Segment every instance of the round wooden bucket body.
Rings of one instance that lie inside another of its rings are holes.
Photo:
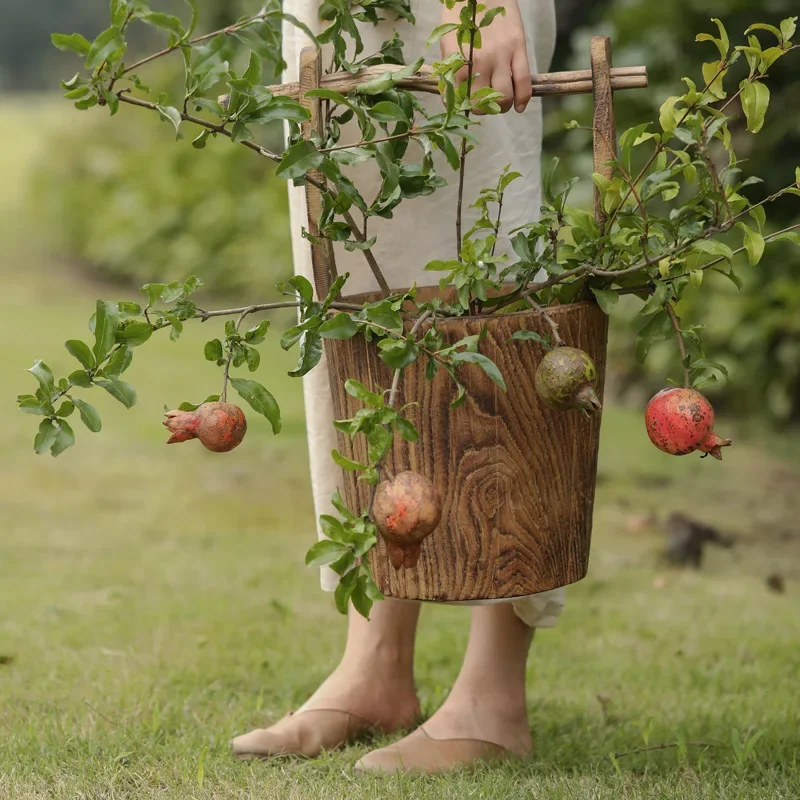
[[[506,394],[475,365],[461,367],[460,376],[467,389],[466,402],[454,409],[449,406],[457,391],[451,379],[441,368],[433,381],[425,381],[425,357],[404,371],[398,404],[419,403],[404,412],[420,432],[416,444],[396,437],[386,463],[393,474],[409,469],[428,476],[444,498],[441,526],[424,542],[417,567],[396,571],[391,564],[382,538],[370,557],[375,580],[386,597],[439,601],[509,598],[537,593],[576,582],[585,576],[588,564],[600,429],[599,414],[588,418],[580,411],[556,411],[546,406],[534,391],[534,375],[545,350],[533,341],[509,341],[514,332],[525,329],[547,335],[548,327],[538,312],[532,311],[436,321],[448,344],[487,328],[480,349],[499,366],[509,389]],[[389,388],[393,371],[380,360],[375,346],[357,338],[325,341],[336,419],[350,418],[362,406],[342,389],[346,378],[355,378],[374,391]],[[566,344],[585,350],[593,358],[599,373],[598,394],[602,397],[607,337],[607,316],[592,302],[583,302],[549,308]],[[368,505],[370,487],[350,472],[343,472],[343,497],[352,509],[363,509]],[[339,451],[356,461],[367,462],[367,445],[363,435],[353,440],[340,433]]]

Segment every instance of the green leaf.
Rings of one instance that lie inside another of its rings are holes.
[[[51,455],[55,458],[70,447],[74,445],[75,441],[75,436],[72,428],[65,420],[59,419],[58,424],[58,431],[50,449]]]
[[[27,369],[37,380],[42,390],[48,397],[55,390],[54,381],[54,377],[52,372],[46,364],[41,360],[36,360],[31,368]]]
[[[183,402],[178,406],[178,410],[185,411],[194,411],[202,405],[206,403],[212,402],[216,402],[220,399],[220,395],[216,394],[208,396],[204,401],[199,403]]]
[[[24,413],[46,416],[50,414],[50,410],[38,400],[39,399],[32,395],[20,395],[17,399],[20,411]]]
[[[402,417],[397,417],[395,420],[395,427],[405,441],[416,442],[419,438],[419,434],[415,426],[408,420]]]
[[[462,352],[451,355],[451,361],[458,364],[465,363],[476,364],[505,392],[507,389],[505,381],[500,371],[494,362],[486,356],[480,353],[474,352]]]
[[[306,554],[305,561],[306,565],[310,567],[318,567],[330,564],[338,559],[342,556],[350,551],[347,545],[329,540],[320,540],[311,547]]]
[[[142,15],[138,18],[143,22],[170,32],[175,34],[179,38],[183,36],[184,32],[181,21],[178,17],[171,15],[158,12],[151,12]]]
[[[207,342],[204,347],[204,355],[206,360],[216,362],[223,359],[223,347],[221,341],[218,339],[214,339]]]
[[[124,52],[126,47],[126,43],[119,28],[112,26],[105,30],[92,42],[86,58],[85,67],[88,70],[93,70],[101,65],[103,62],[116,60],[121,57]]]
[[[344,543],[349,543],[350,538],[341,521],[333,516],[324,514],[319,516],[319,524],[324,536],[333,541]]]
[[[358,381],[353,379],[347,379],[344,385],[345,391],[352,396],[359,400],[367,406],[377,408],[383,407],[385,403],[382,395],[371,391]]]
[[[678,96],[671,96],[663,103],[660,109],[659,116],[660,124],[665,133],[673,133],[677,125],[674,110],[676,104],[681,98]]]
[[[290,180],[304,176],[309,170],[319,168],[325,160],[324,155],[318,151],[315,145],[310,140],[302,140],[288,149],[276,171],[278,177]]]
[[[460,27],[458,23],[445,23],[435,27],[428,38],[426,44],[426,49],[430,48],[443,36],[451,32],[456,30]]]
[[[86,369],[90,369],[94,368],[96,362],[90,348],[83,342],[79,340],[69,340],[64,343],[67,351],[81,363]]]
[[[773,34],[777,39],[779,43],[782,43],[783,39],[782,31],[776,27],[772,25],[764,23],[754,23],[745,32],[745,36],[756,30],[763,30]]]
[[[341,614],[347,614],[348,608],[348,604],[358,580],[358,569],[353,569],[342,576],[336,589],[334,595],[336,606],[338,610]]]
[[[770,241],[787,241],[800,246],[800,231],[787,231],[782,233],[777,234],[770,237]]]
[[[335,339],[350,339],[358,333],[358,327],[353,321],[351,315],[345,312],[340,312],[337,315],[323,323],[318,329],[319,334],[324,338]]]
[[[124,343],[131,347],[136,347],[146,342],[152,335],[153,331],[153,327],[150,323],[144,322],[133,322],[135,323],[125,325],[117,330],[116,336],[116,340]]]
[[[363,617],[368,620],[374,602],[367,592],[367,576],[362,574],[358,578],[357,582],[351,594],[351,601],[356,611]]]
[[[603,311],[608,315],[617,303],[619,299],[618,293],[611,290],[592,289],[591,290],[597,300],[598,304]]]
[[[252,327],[246,332],[244,337],[246,342],[253,345],[257,345],[264,341],[265,337],[270,325],[270,321],[266,319]]]
[[[41,422],[36,436],[34,440],[34,449],[36,453],[40,455],[49,450],[55,441],[59,431],[56,423],[50,419],[46,419]]]
[[[761,234],[753,230],[743,223],[739,222],[735,226],[742,230],[744,238],[743,245],[747,253],[750,265],[754,266],[758,264],[762,258],[765,247],[765,240]]]
[[[797,28],[796,24],[798,17],[794,16],[782,20],[780,24],[780,30],[784,40],[784,41],[790,42]]]
[[[368,465],[351,460],[341,454],[338,450],[334,449],[331,453],[332,458],[335,463],[347,471],[358,471],[367,469]]]
[[[123,404],[126,408],[130,408],[136,403],[137,397],[136,391],[133,386],[123,381],[118,380],[114,377],[107,380],[103,379],[96,379],[95,383],[103,388],[113,397]]]
[[[127,370],[131,364],[133,359],[133,352],[131,347],[126,346],[116,348],[112,353],[103,371],[107,377],[117,377]]]
[[[377,121],[382,123],[397,122],[408,123],[408,116],[398,104],[388,101],[380,101],[367,111],[368,115]]]
[[[539,343],[547,350],[552,349],[549,339],[535,331],[523,330],[518,330],[512,335],[511,340],[518,341],[531,341]]]
[[[253,347],[245,345],[245,360],[250,372],[256,372],[259,366],[261,357],[259,351]]]
[[[203,129],[191,142],[193,148],[198,149],[204,149],[207,143],[207,141],[212,132],[208,129]]]
[[[56,412],[56,416],[63,418],[70,416],[74,412],[75,408],[75,404],[70,400],[65,400],[60,407]]]
[[[95,325],[94,329],[95,341],[93,352],[95,359],[98,364],[107,356],[116,343],[116,333],[118,321],[118,307],[114,302],[98,300],[96,306]]]
[[[322,338],[314,331],[307,331],[302,335],[300,347],[300,355],[296,368],[288,373],[292,377],[301,377],[306,374],[320,362],[322,355]]]
[[[373,428],[367,435],[369,460],[371,465],[377,465],[385,456],[391,443],[391,435],[388,429],[382,425]]]
[[[74,33],[69,35],[65,34],[55,33],[51,35],[51,41],[54,46],[60,50],[74,52],[81,56],[86,56],[89,52],[91,48],[91,44],[82,34]]]
[[[159,105],[155,108],[163,119],[171,123],[174,127],[176,134],[178,133],[182,121],[181,112],[175,107]]]
[[[752,81],[745,79],[740,83],[741,93],[740,97],[747,124],[747,130],[752,133],[757,133],[763,126],[770,99],[770,90],[765,84],[759,81]]]
[[[240,378],[231,378],[230,382],[243,399],[247,401],[255,411],[265,416],[270,423],[274,434],[278,434],[281,429],[280,409],[272,394],[258,382]]]
[[[723,258],[730,262],[734,256],[732,249],[727,245],[719,241],[708,239],[701,239],[693,243],[692,248],[693,251],[707,254]]]
[[[102,427],[100,415],[93,406],[86,401],[76,398],[72,398],[72,401],[79,412],[84,425],[92,432],[99,432]]]
[[[68,379],[70,383],[76,386],[84,388],[90,388],[92,384],[91,378],[87,372],[82,370],[77,370],[69,375]]]
[[[756,221],[759,232],[763,232],[766,222],[766,213],[763,205],[755,206],[749,210],[749,215]]]

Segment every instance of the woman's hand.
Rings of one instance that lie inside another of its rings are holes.
[[[473,91],[488,86],[504,95],[499,104],[504,114],[513,106],[518,113],[524,111],[532,95],[531,75],[527,53],[526,36],[517,0],[481,0],[488,10],[500,6],[505,8],[505,15],[498,14],[487,27],[481,29],[482,46],[473,52]],[[442,57],[446,57],[459,49],[455,33],[450,33],[441,38]],[[458,23],[460,13],[465,3],[457,3],[451,11],[443,6],[442,23]],[[467,81],[468,71],[466,65],[458,74],[458,79]],[[464,53],[468,56],[468,42],[464,47]],[[478,23],[483,15],[485,11],[478,16]]]

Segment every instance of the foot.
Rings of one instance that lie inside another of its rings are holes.
[[[528,756],[532,750],[532,741],[523,697],[514,696],[502,690],[493,690],[491,686],[473,687],[457,684],[444,704],[425,724],[405,738],[389,746],[371,752],[356,764],[356,773],[377,771],[390,772],[415,770],[430,773],[439,773],[472,766],[480,761]]]
[[[442,739],[430,736],[426,726],[422,726],[405,738],[387,747],[372,751],[355,764],[354,769],[357,775],[372,772],[382,772],[387,773],[416,771],[431,774],[438,774],[459,769],[469,769],[477,764],[492,761],[506,761],[515,757],[513,752],[495,743],[471,738],[450,738]]]
[[[532,741],[524,698],[508,695],[503,691],[494,690],[490,687],[461,687],[457,684],[443,705],[425,724],[425,731],[435,739],[470,739],[492,742],[516,755],[523,757],[532,753]]]
[[[270,728],[255,730],[234,739],[231,746],[238,758],[268,758],[276,756],[294,755],[312,758],[351,742],[370,732],[390,733],[412,727],[420,718],[419,704],[412,680],[407,676],[398,674],[390,664],[382,664],[378,661],[362,665],[340,665],[298,711],[285,717]]]

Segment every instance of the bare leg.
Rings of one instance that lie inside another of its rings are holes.
[[[388,731],[412,725],[419,716],[419,706],[413,678],[414,643],[420,608],[420,603],[387,599],[374,605],[369,623],[352,609],[349,614],[347,640],[344,654],[338,666],[299,710],[331,708],[349,711],[372,721]]]
[[[529,753],[532,747],[527,715],[525,688],[526,662],[534,631],[517,617],[511,605],[506,603],[473,608],[469,641],[461,671],[446,701],[425,725],[425,729],[432,738],[464,738],[491,741],[521,755]]]

